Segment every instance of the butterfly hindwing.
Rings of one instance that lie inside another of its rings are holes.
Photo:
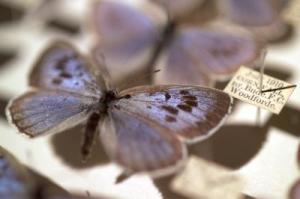
[[[104,123],[104,129],[101,134],[101,140],[109,156],[115,161],[126,168],[127,170],[135,172],[147,172],[153,176],[165,175],[168,173],[173,172],[180,167],[186,155],[186,148],[175,135],[172,134],[169,129],[161,125],[158,125],[145,117],[140,117],[140,115],[121,109],[112,109],[109,113],[109,117]]]
[[[83,95],[73,93],[69,93],[64,91],[31,91],[11,101],[7,109],[7,113],[8,117],[13,124],[17,127],[19,131],[33,137],[43,134],[47,133],[58,132],[75,125],[87,119],[91,110],[91,109],[96,105],[98,98],[87,97]]]
[[[274,5],[276,1],[264,0],[227,0],[223,1],[220,1],[219,3],[223,12],[232,20],[242,25],[251,26],[261,26],[270,24],[278,17],[278,13],[276,13],[275,6],[271,4],[273,3]]]
[[[221,91],[215,89],[195,86],[169,86],[142,86],[126,90],[120,93],[121,99],[115,101],[110,104],[110,109],[119,109],[130,114],[136,115],[137,117],[149,120],[159,125],[163,126],[171,132],[183,138],[188,142],[190,142],[202,140],[211,135],[222,123],[230,111],[231,105],[231,97],[227,94]]]
[[[43,52],[41,56],[37,61],[30,74],[29,81],[30,86],[38,88],[47,89],[56,89],[79,93],[89,96],[100,96],[104,86],[104,81],[99,75],[100,72],[93,65],[89,60],[76,51],[74,47],[66,42],[59,41],[55,42]]]
[[[244,65],[250,63],[256,59],[259,54],[258,46],[255,40],[251,35],[244,32],[239,31],[235,32],[224,31],[219,27],[215,27],[210,29],[190,28],[182,28],[178,35],[171,48],[177,48],[181,49],[186,52],[190,59],[193,60],[195,67],[200,67],[209,74],[213,74],[226,75],[231,74],[237,70],[240,65]],[[176,58],[171,53],[169,59]]]
[[[259,57],[259,46],[253,37],[247,32],[238,31],[234,33],[221,30],[220,27],[209,28],[182,27],[176,34],[173,41],[170,45],[165,54],[159,61],[164,62],[159,65],[165,65],[164,69],[156,78],[156,83],[160,84],[171,83],[190,85],[194,85],[211,86],[216,77],[222,76],[221,77],[230,75],[238,69],[240,65],[250,64]]]

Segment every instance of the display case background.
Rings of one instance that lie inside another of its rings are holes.
[[[37,57],[49,41],[57,37],[71,39],[82,51],[87,52],[87,46],[91,41],[87,30],[88,24],[86,15],[88,11],[88,1],[75,0],[67,0],[57,11],[57,18],[68,23],[70,29],[45,23],[45,19],[52,13],[34,11],[30,18],[23,19],[22,24],[18,18],[18,12],[14,10],[13,20],[0,25],[0,52],[1,56],[0,77],[0,145],[10,151],[22,162],[55,182],[69,191],[80,191],[84,193],[88,190],[92,195],[103,194],[119,198],[157,199],[162,198],[161,191],[166,198],[175,197],[168,189],[169,178],[153,181],[146,176],[134,176],[120,184],[114,185],[115,179],[121,171],[115,164],[111,163],[98,142],[93,148],[92,158],[85,164],[81,163],[79,151],[83,129],[79,127],[54,135],[45,136],[35,139],[30,139],[22,135],[9,125],[5,118],[4,109],[9,99],[27,91],[27,77],[31,67]],[[213,136],[207,140],[190,147],[191,153],[214,161],[233,170],[233,172],[241,176],[246,184],[243,193],[255,198],[287,198],[288,191],[294,182],[300,177],[297,159],[297,153],[299,145],[300,127],[300,91],[297,87],[280,115],[274,115],[262,110],[262,114],[260,119],[261,127],[256,127],[256,107],[243,103],[237,103],[232,114],[225,125]],[[300,22],[300,15],[295,12],[292,23],[293,33],[283,40],[269,45],[265,65],[265,72],[279,78],[300,86]],[[15,0],[13,6],[23,5],[22,9],[36,6],[38,1],[26,1],[22,2]]]

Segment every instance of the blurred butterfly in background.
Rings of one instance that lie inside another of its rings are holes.
[[[287,5],[289,0],[224,0],[219,2],[219,6],[220,10],[224,15],[226,17],[233,22],[245,27],[250,30],[254,32],[261,40],[269,41],[273,41],[278,39],[285,35],[288,31],[288,27],[281,16],[282,11]]]
[[[3,199],[88,199],[86,198],[92,199],[91,197],[79,196],[71,195],[60,187],[44,177],[39,175],[32,171],[24,165],[19,162],[13,155],[0,146],[0,198]]]
[[[86,122],[85,136],[82,148],[82,156],[87,157],[96,134],[98,130],[104,147],[111,159],[131,172],[146,172],[155,177],[172,173],[181,167],[186,157],[186,143],[193,143],[205,139],[213,134],[223,122],[230,110],[231,104],[231,97],[227,94],[216,89],[194,86],[163,85],[134,87],[120,92],[110,88],[110,83],[103,79],[108,79],[103,69],[95,66],[92,61],[77,52],[73,46],[66,42],[57,41],[44,51],[31,72],[29,79],[29,84],[33,89],[11,101],[7,108],[7,115],[10,121],[23,133],[32,137],[58,132],[80,123]]]
[[[119,2],[113,1],[102,1],[94,3],[93,7],[91,20],[94,25],[96,40],[95,53],[103,53],[107,61],[113,79],[117,79],[126,71],[133,71],[139,67],[129,68],[127,64],[139,59],[138,66],[144,65],[151,68],[156,67],[160,68],[161,72],[156,76],[155,83],[160,84],[170,83],[179,84],[212,85],[213,82],[220,77],[227,76],[236,71],[240,65],[250,65],[259,57],[261,45],[249,32],[242,28],[234,26],[230,24],[219,23],[215,20],[209,23],[202,20],[203,16],[194,17],[193,13],[199,14],[202,5],[204,12],[209,13],[209,11],[205,11],[206,6],[201,4],[210,4],[205,1],[196,0],[180,1],[152,0],[157,3],[153,5],[140,6],[141,10]],[[169,19],[167,19],[166,13],[168,13]],[[212,18],[207,15],[205,18]]]

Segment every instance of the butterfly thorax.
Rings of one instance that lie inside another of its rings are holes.
[[[107,114],[108,108],[109,103],[117,99],[117,92],[114,90],[109,90],[105,92],[104,92],[103,96],[100,98],[99,103],[99,113],[102,114]]]

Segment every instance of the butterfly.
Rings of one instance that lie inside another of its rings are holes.
[[[80,123],[86,123],[84,138],[81,152],[84,157],[89,155],[91,146],[98,130],[103,145],[107,154],[113,161],[122,166],[127,170],[134,173],[146,172],[155,177],[169,174],[181,168],[186,158],[187,154],[185,143],[193,143],[205,139],[213,134],[224,121],[230,110],[231,104],[231,98],[228,94],[215,89],[196,86],[166,85],[140,86],[127,89],[120,92],[112,88],[106,79],[104,70],[97,66],[89,59],[76,50],[74,46],[64,41],[56,41],[51,44],[42,54],[31,71],[29,78],[29,84],[33,89],[11,101],[7,108],[7,115],[12,124],[16,126],[19,131],[31,137],[35,137],[46,134],[59,132],[71,127]]]
[[[231,24],[221,23],[217,20],[204,23],[200,20],[195,20],[189,13],[199,13],[201,10],[202,1],[196,0],[170,2],[162,0],[152,0],[156,6],[151,4],[144,9],[138,9],[122,3],[111,1],[102,1],[93,3],[91,20],[94,25],[94,30],[96,37],[96,41],[95,52],[96,56],[99,51],[105,55],[111,73],[114,79],[118,79],[126,72],[137,70],[141,65],[148,68],[163,69],[155,77],[154,82],[157,84],[191,84],[209,86],[213,84],[216,79],[222,79],[232,74],[237,70],[240,65],[246,65],[250,66],[259,57],[261,48],[263,44],[259,43],[253,35],[243,28],[234,26]],[[170,16],[168,20],[162,5],[167,5],[167,10]],[[139,63],[128,66],[123,63]]]
[[[24,165],[23,165],[10,153],[6,150],[0,146],[0,198],[3,199],[89,199],[97,199],[93,197],[88,197],[77,195],[71,195],[57,185],[52,182],[44,177],[38,174],[33,172]],[[109,197],[104,197],[107,199]]]
[[[283,21],[280,15],[282,11],[286,6],[288,2],[285,0],[226,0],[224,1],[219,1],[219,6],[220,10],[224,15],[226,17],[233,22],[243,26],[254,32],[259,38],[267,41],[271,41],[281,37],[287,32],[287,25]]]

